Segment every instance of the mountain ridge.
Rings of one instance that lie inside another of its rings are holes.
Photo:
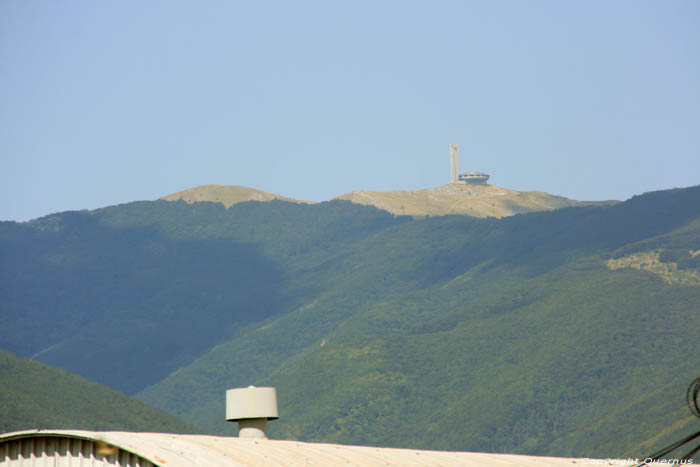
[[[492,185],[473,185],[461,183],[449,183],[438,187],[412,190],[375,191],[369,190],[355,190],[333,198],[330,200],[346,200],[356,204],[372,206],[395,215],[405,215],[419,217],[457,214],[483,218],[488,217],[500,218],[529,212],[546,211],[567,207],[614,204],[618,201],[579,201],[539,191],[524,192],[502,188]],[[218,202],[228,208],[235,204],[248,201],[268,202],[274,200],[279,200],[297,203],[315,204],[308,201],[302,201],[280,195],[242,186],[212,185],[203,185],[161,197],[160,200],[174,201],[183,200],[189,203],[200,202]]]
[[[201,399],[187,407],[177,407],[177,396],[191,383],[200,389],[252,384],[277,386],[286,416],[271,427],[274,436],[310,440],[424,447],[565,455],[642,456],[692,427],[693,419],[679,403],[694,367],[689,358],[699,337],[689,321],[697,322],[700,287],[665,283],[654,274],[626,267],[611,272],[604,259],[654,247],[696,250],[700,244],[699,226],[700,186],[687,189],[651,192],[610,207],[589,206],[515,216],[500,220],[446,215],[395,226],[363,241],[353,260],[345,258],[324,270],[326,276],[355,269],[363,273],[340,280],[340,297],[366,290],[368,298],[364,303],[346,304],[347,300],[324,296],[292,313],[271,318],[264,326],[217,346],[191,365],[140,393],[140,397],[212,431],[224,428],[215,415],[223,411],[223,402],[200,391]],[[444,410],[455,405],[488,429],[463,427],[462,417]],[[295,335],[293,357],[283,356],[279,349],[287,334]],[[646,342],[644,356],[623,344],[633,338]],[[683,422],[659,434],[653,427],[679,418]],[[406,294],[396,285],[383,290],[381,282],[413,283]],[[665,362],[661,364],[647,346],[664,347]],[[626,421],[632,416],[656,421],[631,427]],[[438,390],[444,403],[426,407]],[[465,360],[449,364],[452,356],[465,354]],[[585,359],[588,352],[600,359],[599,363]],[[431,426],[430,442],[421,428]],[[338,327],[313,324],[332,320]],[[542,333],[530,344],[527,337],[532,333]],[[577,416],[586,419],[586,426],[577,426]],[[615,363],[614,354],[626,356]],[[313,407],[304,398],[310,393]],[[468,375],[480,375],[477,383]]]
[[[700,321],[700,286],[684,279],[700,272],[700,191],[699,187],[644,193],[616,205],[572,207],[496,218],[451,215],[423,217],[400,216],[344,200],[307,204],[279,201],[236,203],[142,201],[90,211],[59,213],[27,223],[0,222],[0,347],[37,358],[123,390],[213,434],[231,431],[222,418],[224,390],[253,384],[277,386],[282,417],[271,425],[271,437],[400,447],[584,456],[642,456],[682,436],[694,421],[681,404],[688,382],[696,376]],[[634,267],[653,254],[652,270]]]

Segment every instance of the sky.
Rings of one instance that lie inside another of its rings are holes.
[[[523,191],[537,190],[581,200],[625,199],[648,191],[700,184],[700,0],[662,0],[304,1],[107,1],[1,0],[0,15],[0,220],[24,221],[59,211],[91,209],[138,200],[149,200],[203,184],[247,186],[303,200],[322,201],[355,190],[389,190],[437,187],[450,181],[449,144],[459,143],[461,170],[489,172],[492,185]]]

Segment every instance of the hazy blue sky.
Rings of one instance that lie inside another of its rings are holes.
[[[355,189],[393,190],[440,186],[449,180],[449,143],[461,145],[461,169],[490,172],[493,185],[520,190],[540,190],[578,199],[624,199],[645,191],[700,184],[700,0],[498,1],[201,1],[45,1],[1,0],[0,13],[0,219],[25,220],[58,211],[100,207],[134,200],[151,199],[194,186],[212,183],[249,186],[305,200],[325,200]]]

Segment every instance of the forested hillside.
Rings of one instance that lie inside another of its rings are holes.
[[[178,433],[198,433],[197,429],[168,414],[159,411],[121,393],[62,370],[0,350],[0,427],[0,433],[27,429],[50,428],[97,430],[165,432]]]
[[[239,204],[227,210],[219,204],[157,201],[133,203],[91,212],[64,212],[24,224],[5,222],[0,224],[0,292],[4,306],[0,321],[0,347],[54,365],[131,394],[165,377],[241,327],[287,311],[306,298],[306,290],[286,287],[290,272],[285,263],[300,256],[306,262],[336,245],[345,245],[399,220],[388,214],[342,202],[328,203],[320,208],[281,202]]]
[[[268,384],[278,387],[281,419],[271,424],[272,437],[404,447],[581,456],[643,456],[700,425],[684,407],[685,389],[700,372],[700,187],[643,194],[618,205],[569,208],[499,219],[446,216],[416,220],[341,201],[307,205],[279,201],[238,203],[227,209],[215,203],[139,202],[88,212],[60,213],[24,224],[0,223],[0,298],[4,304],[0,320],[0,347],[56,365],[131,393],[212,433],[231,433],[223,419],[224,391],[231,387]]]

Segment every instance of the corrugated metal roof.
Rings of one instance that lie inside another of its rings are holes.
[[[30,465],[54,465],[42,462],[51,462],[50,452],[40,446],[46,446],[46,442],[38,443],[35,439],[57,439],[57,443],[68,447],[62,449],[64,461],[70,462],[69,458],[80,455],[92,459],[91,463],[76,464],[72,465],[85,465],[146,466],[145,460],[161,467],[295,466],[370,466],[519,467],[575,467],[582,463],[582,459],[526,456],[520,455],[436,451],[353,446],[260,439],[256,440],[231,437],[153,433],[111,432],[98,432],[71,430],[31,430],[0,435],[0,465],[4,467]],[[113,453],[101,454],[93,447],[98,443],[105,443],[116,448]],[[23,456],[29,456],[30,463],[22,463]],[[94,445],[86,451],[85,442]],[[17,445],[25,442],[25,447],[18,450]],[[71,465],[66,462],[55,465]],[[55,450],[53,456],[61,454]],[[70,445],[77,446],[71,451]]]
[[[48,434],[38,431],[14,433],[0,436],[0,467],[22,467],[26,466],[37,467],[100,467],[109,466],[132,467],[155,467],[152,462],[128,450],[125,450],[101,440],[82,436],[69,436]]]

